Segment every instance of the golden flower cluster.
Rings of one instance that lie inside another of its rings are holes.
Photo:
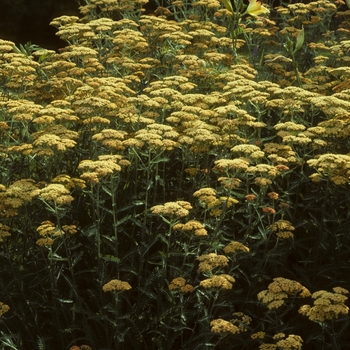
[[[134,143],[133,139],[129,139],[124,142],[124,145],[141,147],[146,143],[151,149],[171,150],[179,145],[174,140],[180,135],[170,126],[156,123],[152,123],[145,128],[137,131],[134,137],[138,142]]]
[[[258,165],[247,167],[247,169],[245,171],[246,173],[251,174],[258,174],[262,175],[267,178],[273,178],[280,174],[280,173],[279,169],[275,166],[267,164],[256,164]]]
[[[3,239],[10,236],[11,234],[9,233],[10,227],[6,225],[0,223],[0,243],[3,242]]]
[[[248,160],[244,158],[238,158],[234,159],[221,159],[214,162],[215,165],[213,169],[215,171],[224,173],[233,172],[243,172],[247,170],[249,165],[249,160]]]
[[[282,144],[274,143],[266,143],[265,142],[263,151],[267,154],[268,154],[267,158],[270,160],[275,164],[285,164],[292,163],[296,162],[296,158],[295,156],[296,152],[292,150],[291,146]]]
[[[257,160],[262,159],[265,155],[265,154],[258,146],[249,144],[241,144],[243,145],[238,145],[231,148],[231,152],[234,153],[242,154],[243,156],[253,160]]]
[[[217,267],[223,267],[228,265],[228,261],[229,261],[227,257],[223,255],[218,255],[215,253],[208,253],[210,254],[205,254],[198,257],[197,260],[200,261],[198,271],[201,272],[205,272],[210,271]]]
[[[125,131],[110,129],[103,129],[101,132],[96,134],[92,136],[92,140],[100,141],[102,145],[112,150],[120,151],[125,149],[125,146],[124,146],[122,141],[127,133]]]
[[[273,283],[269,284],[268,289],[263,291],[259,292],[257,296],[259,301],[260,301],[264,304],[266,304],[269,309],[276,309],[284,305],[284,301],[289,297],[298,297],[303,298],[311,296],[311,294],[308,289],[303,286],[298,282],[284,278],[279,277],[274,279]]]
[[[54,125],[50,126],[42,130],[31,134],[34,140],[32,144],[33,146],[33,153],[42,156],[49,156],[53,155],[57,151],[65,151],[76,146],[76,141],[74,140],[78,138],[78,133],[67,129],[67,128],[62,125]]]
[[[189,211],[193,208],[189,202],[185,201],[177,201],[175,202],[168,202],[163,205],[158,205],[151,207],[151,211],[153,214],[160,215],[168,216],[172,217],[181,218],[185,217],[189,215]]]
[[[84,171],[80,176],[84,180],[93,184],[99,183],[101,178],[117,173],[121,172],[121,166],[117,162],[121,160],[122,156],[115,155],[117,156],[102,156],[98,156],[98,160],[92,161],[94,160],[82,160],[77,168]]]
[[[232,190],[237,188],[240,187],[240,186],[242,182],[241,180],[237,178],[223,177],[219,177],[218,180],[223,187],[227,189]]]
[[[218,128],[212,125],[206,123],[202,121],[197,120],[190,123],[182,123],[185,127],[182,133],[178,140],[180,144],[189,145],[190,147],[189,149],[195,153],[205,153],[209,151],[210,147],[215,146],[213,147],[221,146],[222,142],[221,136],[214,131],[218,131]]]
[[[199,198],[200,201],[206,204],[208,204],[216,200],[216,190],[212,188],[208,187],[204,188],[202,188],[193,193],[193,196]]]
[[[203,224],[196,220],[191,220],[184,224],[180,223],[179,223],[173,226],[173,230],[180,230],[186,232],[193,232],[195,236],[206,236],[208,235],[207,231],[204,227]]]
[[[53,245],[54,241],[57,237],[61,237],[65,234],[68,233],[71,235],[75,235],[73,234],[77,233],[77,229],[76,225],[64,225],[60,228],[50,221],[49,222],[48,220],[41,223],[36,230],[39,234],[42,237],[36,241],[36,244],[40,246],[45,246],[45,247]]]
[[[0,317],[5,313],[9,311],[10,309],[10,307],[8,305],[1,302],[0,303]]]
[[[215,333],[224,334],[230,333],[232,334],[236,334],[240,333],[240,332],[239,328],[230,322],[220,318],[218,319],[214,319],[214,320],[210,322],[211,330],[211,332]]]
[[[205,206],[209,209],[211,209],[210,211],[210,215],[213,216],[220,216],[222,212],[222,208],[229,208],[238,203],[238,200],[234,198],[224,196],[217,198],[216,194],[216,190],[212,188],[203,188],[193,193],[193,196],[198,198],[201,204]]]
[[[77,188],[84,189],[86,186],[85,181],[81,179],[77,178],[71,178],[69,175],[65,174],[61,174],[52,179],[52,183],[56,183],[63,184],[68,190],[72,190]]]
[[[239,251],[248,253],[250,250],[248,247],[241,243],[236,241],[232,241],[227,245],[223,249],[226,254],[239,252],[241,252]]]
[[[233,313],[234,318],[230,320],[231,323],[237,326],[240,332],[245,332],[249,329],[246,327],[251,324],[252,320],[252,318],[242,312],[237,312]]]
[[[299,309],[299,313],[308,317],[311,321],[318,322],[323,322],[336,319],[341,315],[347,315],[349,311],[349,307],[344,303],[348,298],[344,295],[350,292],[348,290],[341,287],[334,287],[333,292],[329,292],[322,290],[316,292],[312,294],[312,298],[315,299],[312,306],[308,305],[304,305]]]
[[[214,275],[200,282],[199,285],[204,288],[207,289],[217,288],[222,289],[232,289],[232,285],[235,281],[235,280],[232,276],[224,274],[220,274],[222,275]]]
[[[17,209],[24,205],[28,202],[30,202],[35,195],[35,191],[38,190],[34,180],[30,179],[22,179],[17,181],[16,181],[7,187],[0,185],[0,216],[9,217],[18,215]]]
[[[41,189],[36,189],[36,190],[32,192],[33,196],[37,196],[44,201],[49,202],[53,202],[57,204],[58,205],[65,205],[71,203],[74,199],[70,194],[70,192],[64,185],[60,184],[50,184],[45,187]]]
[[[262,350],[284,349],[285,350],[302,350],[303,340],[300,336],[292,334],[291,334],[287,336],[283,333],[279,333],[275,335],[274,334],[273,339],[278,341],[275,344],[271,343],[266,343],[259,346],[259,349]],[[266,333],[262,332],[255,333],[257,334],[260,333],[261,335]],[[260,338],[260,336],[256,337],[252,339]]]
[[[272,225],[271,226],[271,231],[275,233],[277,237],[284,239],[293,238],[294,236],[293,232],[295,229],[293,225],[287,220],[282,220],[282,219],[277,221]]]
[[[315,173],[310,176],[311,180],[316,182],[320,181],[322,175],[329,178],[330,181],[337,185],[343,185],[349,183],[350,177],[350,156],[341,154],[323,154],[314,159],[307,160],[308,165],[317,169],[318,173]]]
[[[129,290],[132,288],[128,282],[123,281],[116,279],[112,279],[107,283],[103,285],[102,290],[105,292],[124,291]]]
[[[194,291],[194,287],[192,285],[188,284],[186,284],[186,280],[184,278],[180,277],[176,278],[174,278],[169,285],[169,290],[172,291],[179,291],[183,293],[190,293]]]
[[[206,289],[211,289],[215,288],[221,289],[225,289],[227,290],[232,289],[233,284],[235,280],[232,276],[225,274],[221,274],[219,275],[214,275],[207,279],[203,280],[200,282],[200,286]]]
[[[1,39],[0,40],[0,53],[2,54],[8,52],[12,52],[15,45],[15,43],[14,42]]]
[[[265,337],[266,333],[262,331],[258,331],[260,332],[253,333],[251,336],[251,339],[263,339]]]

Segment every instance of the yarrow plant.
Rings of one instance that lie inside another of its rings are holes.
[[[156,7],[145,1],[88,0],[80,5],[81,16],[62,15],[50,22],[66,45],[57,51],[0,39],[0,349],[150,349],[344,349],[348,347],[349,309],[348,297],[350,248],[349,227],[350,72],[348,68],[350,14],[344,1],[318,0],[307,3],[264,3],[254,0],[155,1]]]

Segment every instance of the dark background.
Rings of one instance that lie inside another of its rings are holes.
[[[54,35],[57,30],[49,25],[52,19],[64,15],[75,15],[81,17],[78,8],[81,5],[86,4],[84,0],[0,0],[0,39],[10,40],[16,43],[16,45],[31,42],[44,48],[57,50],[58,48],[66,46],[67,44]],[[166,0],[150,0],[146,7],[146,13],[152,13],[157,7],[156,3],[166,6],[172,1]],[[267,0],[264,2],[274,6],[281,5],[285,1],[279,0]],[[304,1],[288,0],[285,3],[295,3]]]
[[[49,25],[52,19],[64,15],[70,15],[81,16],[77,7],[86,3],[82,0],[0,0],[0,38],[12,41],[16,43],[16,45],[31,42],[45,48],[55,50],[67,44],[55,36],[56,29]],[[147,13],[152,12],[157,8],[155,0],[151,0],[146,7]],[[166,1],[162,2],[166,5]]]
[[[74,0],[0,0],[0,38],[13,41],[18,45],[19,43],[24,44],[30,41],[34,44],[50,49],[56,49],[66,44],[55,36],[56,29],[49,24],[53,18],[63,15],[79,15],[78,7],[79,7],[78,1]]]

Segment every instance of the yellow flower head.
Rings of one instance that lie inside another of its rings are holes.
[[[266,7],[262,6],[262,2],[260,1],[254,0],[250,0],[249,4],[245,12],[246,15],[250,15],[256,17],[262,14],[267,14],[270,12]]]

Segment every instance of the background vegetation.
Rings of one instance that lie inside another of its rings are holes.
[[[29,44],[17,47],[13,42],[0,40],[0,275],[0,340],[2,349],[253,349],[347,349],[350,343],[347,299],[350,277],[349,199],[350,156],[349,151],[350,121],[349,66],[350,12],[343,1],[320,0],[304,4],[281,4],[258,17],[246,13],[248,2],[235,2],[233,12],[219,0],[173,1],[171,5],[159,7],[152,16],[142,14],[146,0],[125,1],[91,0],[80,6],[81,17],[61,16],[50,23],[67,46],[57,52]]]

